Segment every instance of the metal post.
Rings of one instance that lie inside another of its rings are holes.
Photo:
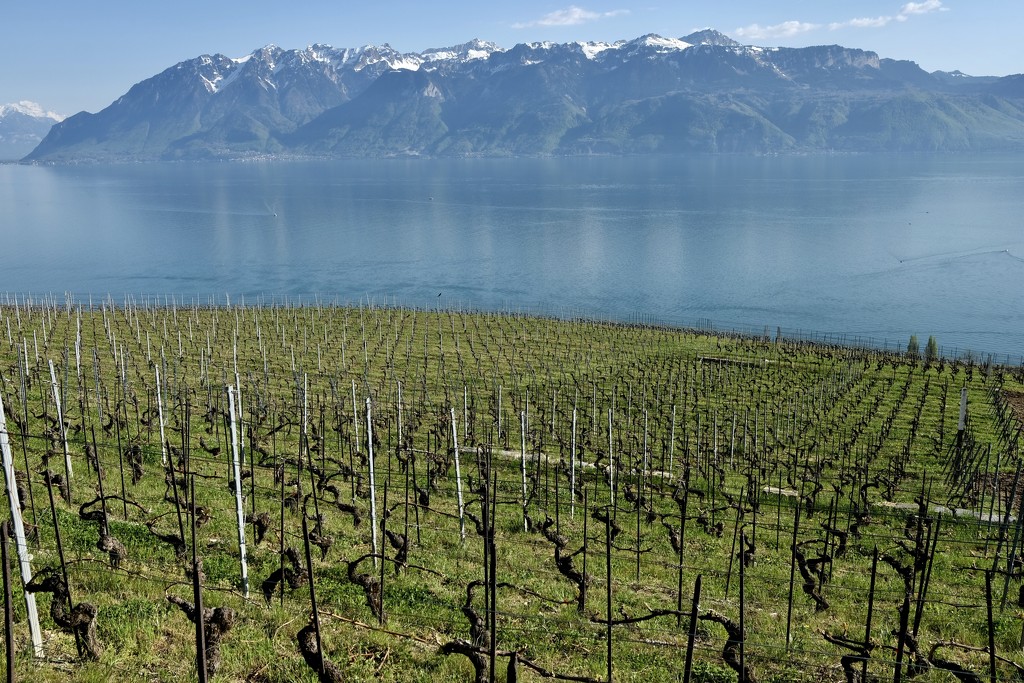
[[[157,365],[155,369],[158,412],[161,446],[162,466],[166,468],[167,464],[167,460],[166,443],[164,431],[164,420],[163,415],[159,365]]]
[[[456,481],[458,506],[460,525],[460,540],[465,541],[465,535],[464,503],[461,474],[456,422],[455,417],[454,408],[450,408],[451,425],[452,435],[452,442],[454,454],[456,473]]]
[[[240,565],[243,594],[247,599],[249,592],[246,556],[246,548],[244,510],[242,498],[242,486],[239,456],[238,432],[237,434],[234,389],[229,384],[226,388],[228,397],[230,422],[230,434],[235,487],[236,509],[240,555]]]
[[[3,464],[16,542],[16,549],[19,559],[23,586],[32,580],[32,570],[24,530],[14,472],[13,455],[10,446],[2,397],[0,395],[0,453],[2,453]],[[35,656],[41,658],[43,654],[41,632],[39,625],[34,593],[25,590],[24,594],[31,638]]]
[[[63,418],[62,407],[60,399],[60,393],[56,378],[53,361],[49,360],[49,367],[51,378],[51,383],[60,429],[62,441],[69,495],[70,500],[72,473],[72,468],[68,446],[66,430]]]

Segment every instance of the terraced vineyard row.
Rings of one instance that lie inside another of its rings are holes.
[[[0,364],[11,485],[21,502],[31,574],[11,542],[15,671],[20,680],[139,680],[308,681],[616,680],[693,681],[1006,680],[1022,675],[1020,475],[1018,398],[1023,370],[948,359],[927,363],[897,354],[656,328],[490,314],[320,305],[202,305],[129,298],[127,302],[19,301],[0,306]],[[39,631],[31,629],[25,590],[37,599]]]

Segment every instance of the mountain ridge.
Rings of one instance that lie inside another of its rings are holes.
[[[207,54],[179,63],[139,83],[99,113],[81,112],[57,124],[25,159],[32,162],[60,162],[348,156],[476,156],[711,152],[774,153],[829,151],[983,151],[1000,148],[1024,149],[1024,78],[969,77],[959,72],[927,72],[911,61],[886,59],[871,51],[832,45],[797,48],[747,46],[711,28],[674,39],[651,34],[617,42],[521,43],[507,49],[479,39],[449,47],[402,53],[387,44],[344,49],[316,43],[299,50],[267,45],[239,59]]]
[[[17,160],[29,153],[38,145],[54,124],[64,120],[64,116],[48,110],[38,103],[26,100],[0,105],[0,160]]]

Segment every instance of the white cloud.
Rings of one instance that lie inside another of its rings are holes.
[[[860,18],[855,18],[847,21],[830,23],[828,27],[831,30],[835,30],[848,27],[857,28],[877,28],[884,27],[895,18],[891,16],[880,16],[873,18],[868,17]]]
[[[753,39],[771,39],[788,37],[817,30],[825,26],[830,30],[837,30],[845,28],[881,28],[894,21],[906,22],[910,17],[940,11],[948,11],[941,0],[924,0],[920,2],[906,2],[896,15],[884,15],[876,17],[862,17],[836,22],[831,22],[825,25],[792,20],[769,26],[752,25],[736,29],[734,33],[739,37]]]
[[[769,26],[761,26],[757,24],[739,28],[734,31],[737,36],[756,40],[789,37],[819,29],[821,25],[792,20]]]
[[[948,8],[944,7],[942,0],[925,0],[922,2],[909,2],[903,5],[899,13],[901,17],[906,17],[912,15],[925,14],[937,11],[948,11]]]
[[[539,19],[527,22],[521,22],[513,24],[513,28],[519,29],[540,26],[544,27],[577,25],[603,19],[628,14],[630,10],[620,9],[604,12],[594,12],[574,5],[567,8],[554,11],[545,15]]]

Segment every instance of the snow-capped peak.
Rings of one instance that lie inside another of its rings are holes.
[[[579,42],[577,44],[588,60],[593,60],[601,53],[607,50],[621,47],[625,41],[618,41],[613,44],[602,42]]]
[[[633,45],[655,48],[659,52],[680,51],[692,46],[691,44],[680,39],[669,38],[665,38],[656,34],[648,34],[629,42]]]
[[[24,100],[18,102],[4,105],[0,105],[0,118],[12,113],[16,113],[36,118],[46,118],[58,122],[63,121],[66,117],[62,115],[46,110],[39,104],[31,101]]]
[[[488,58],[494,52],[504,52],[504,49],[492,42],[474,39],[466,43],[444,48],[431,48],[424,51],[421,55],[425,62],[448,61],[469,61]]]
[[[709,28],[705,28],[694,32],[683,37],[682,40],[694,45],[708,45],[728,47],[739,47],[741,44],[717,30]]]

